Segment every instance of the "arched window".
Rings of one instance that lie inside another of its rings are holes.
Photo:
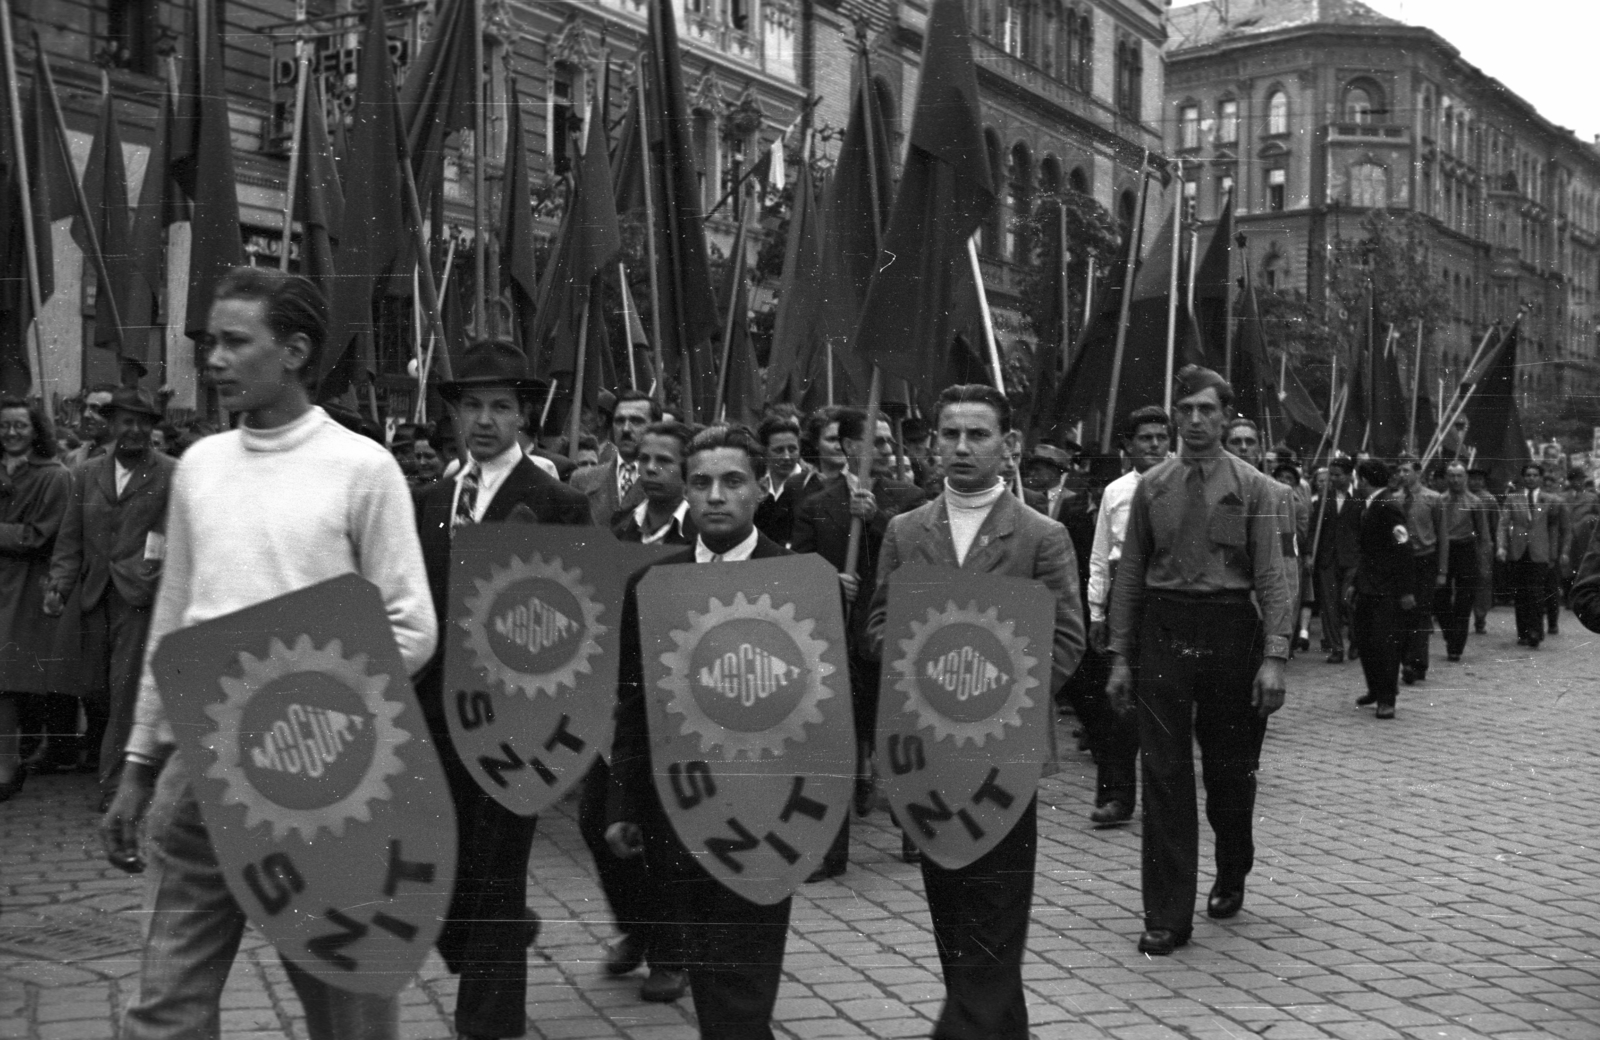
[[[1360,163],[1351,167],[1349,172],[1350,188],[1350,204],[1357,207],[1368,208],[1381,208],[1387,205],[1388,197],[1387,170],[1382,166],[1370,161]]]
[[[1342,118],[1344,122],[1365,125],[1380,121],[1385,111],[1382,93],[1376,83],[1366,79],[1358,79],[1348,84],[1345,90],[1342,109]]]
[[[1003,207],[996,206],[980,229],[979,238],[979,249],[985,256],[996,257],[1002,243]],[[984,133],[987,156],[990,167],[992,183],[998,186],[1004,183],[1003,176],[1002,145],[996,132],[992,129],[985,129]]]
[[[1051,195],[1059,193],[1062,188],[1061,165],[1059,159],[1052,155],[1048,155],[1040,162],[1040,193]]]
[[[1133,227],[1137,214],[1138,201],[1135,192],[1130,189],[1124,189],[1118,198],[1117,209],[1117,218],[1121,239],[1124,246],[1130,241],[1133,231]]]
[[[1287,95],[1281,90],[1274,90],[1267,99],[1267,131],[1268,135],[1285,134],[1289,132],[1289,108]]]
[[[1089,194],[1089,183],[1087,175],[1082,167],[1074,167],[1069,175],[1068,186],[1074,191],[1081,194]]]

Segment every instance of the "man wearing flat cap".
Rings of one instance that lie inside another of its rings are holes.
[[[1233,388],[1215,371],[1189,365],[1181,371],[1172,397],[1183,453],[1148,470],[1134,492],[1110,609],[1112,672],[1106,692],[1117,711],[1130,711],[1136,691],[1145,796],[1142,860],[1144,927],[1137,949],[1146,954],[1167,955],[1188,942],[1192,930],[1198,870],[1198,823],[1192,746],[1197,740],[1204,765],[1206,815],[1216,833],[1216,876],[1206,908],[1211,918],[1232,918],[1243,905],[1245,878],[1253,864],[1252,821],[1259,756],[1268,716],[1282,705],[1292,617],[1284,573],[1280,486],[1245,461],[1223,451],[1222,434],[1233,403]]]
[[[527,948],[537,934],[537,920],[526,907],[527,863],[537,820],[513,815],[479,787],[455,751],[444,714],[442,679],[445,639],[440,638],[438,651],[415,680],[417,694],[445,771],[456,813],[459,859],[451,905],[437,946],[449,969],[461,975],[454,1021],[461,1038],[519,1037],[526,1033]],[[454,415],[454,426],[470,457],[453,478],[442,479],[415,494],[417,525],[429,584],[442,633],[448,624],[450,547],[453,533],[465,525],[531,518],[540,524],[587,526],[591,520],[586,496],[556,480],[526,457],[517,438],[547,387],[529,375],[526,358],[516,346],[501,339],[471,343],[456,364],[456,378],[439,388]]]
[[[151,433],[164,414],[149,390],[124,387],[114,391],[108,411],[112,451],[87,459],[73,473],[72,496],[55,544],[43,609],[50,615],[71,614],[58,630],[57,651],[64,667],[63,686],[83,699],[88,724],[84,749],[88,762],[98,757],[102,812],[117,789],[137,696],[140,673],[164,551],[165,520],[170,484],[176,461],[152,448]]]

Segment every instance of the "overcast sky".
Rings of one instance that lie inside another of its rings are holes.
[[[1362,0],[1369,6],[1404,23],[1429,27],[1457,48],[1463,57],[1519,94],[1551,121],[1575,131],[1583,140],[1593,140],[1600,130],[1600,0],[1439,0]],[[1177,0],[1176,6],[1187,6],[1194,0]]]

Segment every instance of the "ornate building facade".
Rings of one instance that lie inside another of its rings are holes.
[[[1259,285],[1304,291],[1315,304],[1324,298],[1329,242],[1356,234],[1361,217],[1375,209],[1416,212],[1426,218],[1428,263],[1447,290],[1451,310],[1444,327],[1434,330],[1423,385],[1459,380],[1484,332],[1497,320],[1509,321],[1525,306],[1519,378],[1528,400],[1600,393],[1600,153],[1467,61],[1437,32],[1396,22],[1353,0],[1211,0],[1170,11],[1163,123],[1170,152],[1185,160],[1186,188],[1199,221],[1215,220],[1229,192],[1234,192],[1238,224],[1252,242],[1252,262]]]

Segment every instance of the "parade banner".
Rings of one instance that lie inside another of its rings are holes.
[[[652,768],[660,800],[680,840],[706,870],[736,894],[768,906],[790,896],[819,865],[844,819],[854,781],[856,750],[837,572],[819,556],[803,555],[730,563],[657,567],[637,587]]]
[[[876,751],[883,789],[902,827],[928,858],[948,870],[965,867],[993,848],[1015,825],[1034,795],[1048,751],[1055,595],[1040,583],[1018,578],[916,565],[901,568],[891,576],[884,638]]]
[[[165,636],[153,660],[153,672],[229,890],[250,919],[285,957],[336,988],[390,996],[408,985],[439,934],[456,865],[455,820],[443,773],[376,587],[353,573]]]
[[[463,526],[453,537],[444,674],[444,709],[453,745],[471,775],[485,791],[510,811],[526,817],[544,811],[584,777],[599,755],[609,753],[614,727],[620,611],[625,582],[631,573],[680,548],[620,543],[604,530],[508,522]]]

